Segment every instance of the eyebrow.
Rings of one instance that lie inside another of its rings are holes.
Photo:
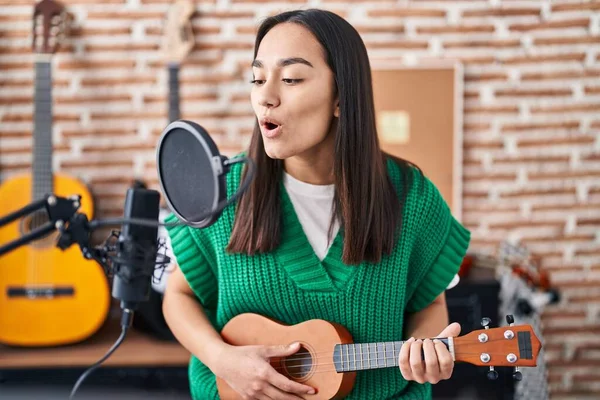
[[[302,64],[306,65],[310,67],[314,67],[313,66],[310,62],[303,58],[297,57],[292,57],[290,58],[286,58],[278,60],[277,65],[279,67],[283,67],[295,64]],[[264,68],[264,64],[259,60],[255,59],[252,63],[252,67],[260,68]]]

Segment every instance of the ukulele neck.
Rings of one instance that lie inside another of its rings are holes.
[[[346,372],[394,367],[399,366],[399,354],[404,341],[397,341],[393,342],[364,343],[342,344],[336,345],[333,354],[334,364],[337,372]],[[453,338],[438,338],[449,350],[454,359],[454,349]]]

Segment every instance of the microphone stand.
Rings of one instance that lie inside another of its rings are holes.
[[[21,246],[43,237],[56,230],[60,232],[56,245],[63,251],[75,243],[78,244],[84,257],[88,259],[93,259],[101,265],[106,275],[110,277],[114,273],[119,273],[119,271],[112,271],[108,261],[112,260],[110,253],[115,252],[116,246],[108,244],[111,238],[118,238],[119,234],[114,230],[103,246],[92,248],[89,243],[91,229],[89,220],[86,215],[78,212],[81,196],[75,195],[66,198],[50,194],[0,219],[0,227],[9,224],[17,219],[42,209],[46,209],[49,221],[42,226],[5,245],[0,246],[0,256]],[[86,377],[97,368],[118,348],[125,338],[128,329],[131,325],[133,317],[133,310],[126,308],[123,312],[120,323],[122,330],[121,335],[105,355],[84,372],[76,383],[69,398],[73,398],[76,391]],[[168,263],[168,257],[164,256],[163,261],[162,265]]]
[[[47,194],[42,198],[0,219],[0,228],[20,218],[38,210],[45,209],[47,213],[49,221],[40,227],[35,229],[19,238],[4,245],[0,246],[0,256],[5,254],[21,246],[43,237],[58,229],[60,233],[56,245],[60,250],[64,250],[77,242],[85,259],[93,259],[101,265],[107,275],[111,272],[106,260],[111,249],[106,245],[99,248],[92,248],[89,243],[90,231],[87,215],[77,212],[80,206],[81,195],[74,195],[67,198],[51,194]]]

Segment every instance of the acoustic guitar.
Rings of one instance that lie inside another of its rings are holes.
[[[74,246],[63,251],[56,247],[56,232],[28,245],[22,246],[0,257],[0,343],[18,346],[46,346],[68,344],[83,340],[98,330],[105,320],[109,309],[110,294],[106,277],[101,267],[94,261],[85,259],[78,247]],[[92,218],[93,206],[92,197],[86,186],[68,175],[54,174],[52,170],[52,98],[51,59],[65,33],[68,18],[62,5],[53,0],[44,0],[35,5],[33,17],[33,50],[36,55],[35,68],[35,82],[32,174],[11,178],[0,186],[0,210],[4,213],[13,212],[50,193],[66,197],[78,194],[81,198],[79,211]],[[47,223],[49,219],[46,211],[32,213],[26,217],[0,228],[0,243],[7,243]]]
[[[162,49],[164,60],[167,66],[168,76],[168,115],[169,123],[180,119],[179,73],[181,64],[191,51],[194,45],[194,38],[190,19],[194,12],[194,3],[189,0],[177,0],[170,6],[165,19],[162,42]],[[133,323],[136,328],[151,334],[159,339],[172,341],[176,340],[166,322],[162,311],[163,295],[166,289],[167,280],[174,267],[174,262],[160,275],[155,274],[150,292],[148,301],[140,304],[134,317]],[[162,201],[159,218],[163,221],[171,213]],[[158,230],[158,237],[168,239],[168,232],[162,225]],[[166,254],[174,260],[174,256],[168,240],[166,240]],[[134,184],[145,188],[145,183],[139,181]]]
[[[285,345],[300,341],[301,349],[292,356],[271,359],[270,363],[274,369],[292,380],[314,387],[317,392],[313,395],[299,395],[305,399],[340,399],[345,397],[352,391],[357,371],[391,367],[398,368],[398,360],[403,341],[355,344],[347,329],[338,324],[316,319],[291,326],[287,326],[271,319],[255,314],[248,313],[238,315],[229,321],[222,330],[221,335],[225,342],[235,346],[252,345]],[[500,328],[490,328],[474,331],[463,336],[451,338],[438,338],[446,345],[456,362],[464,362],[480,366],[489,366],[488,378],[495,379],[498,375],[493,366],[531,367],[536,366],[541,344],[530,325],[510,326]],[[235,400],[243,398],[223,380],[217,376],[217,386],[220,399]],[[516,370],[517,380],[521,371]],[[490,319],[484,319],[487,324]]]
[[[170,122],[180,119],[179,98],[179,73],[181,64],[191,51],[194,45],[194,36],[190,20],[194,12],[194,3],[190,0],[178,0],[169,8],[165,23],[164,32],[162,43],[162,49],[168,69],[169,83],[169,111],[168,116]]]

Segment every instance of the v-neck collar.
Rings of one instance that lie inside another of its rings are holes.
[[[346,265],[342,262],[343,240],[343,227],[340,228],[331,245],[324,259],[321,261],[315,253],[294,210],[293,205],[282,182],[280,186],[280,196],[282,216],[281,243],[274,252],[274,256],[296,284],[304,290],[325,292],[330,291],[339,291],[344,290],[349,279],[359,267]]]

